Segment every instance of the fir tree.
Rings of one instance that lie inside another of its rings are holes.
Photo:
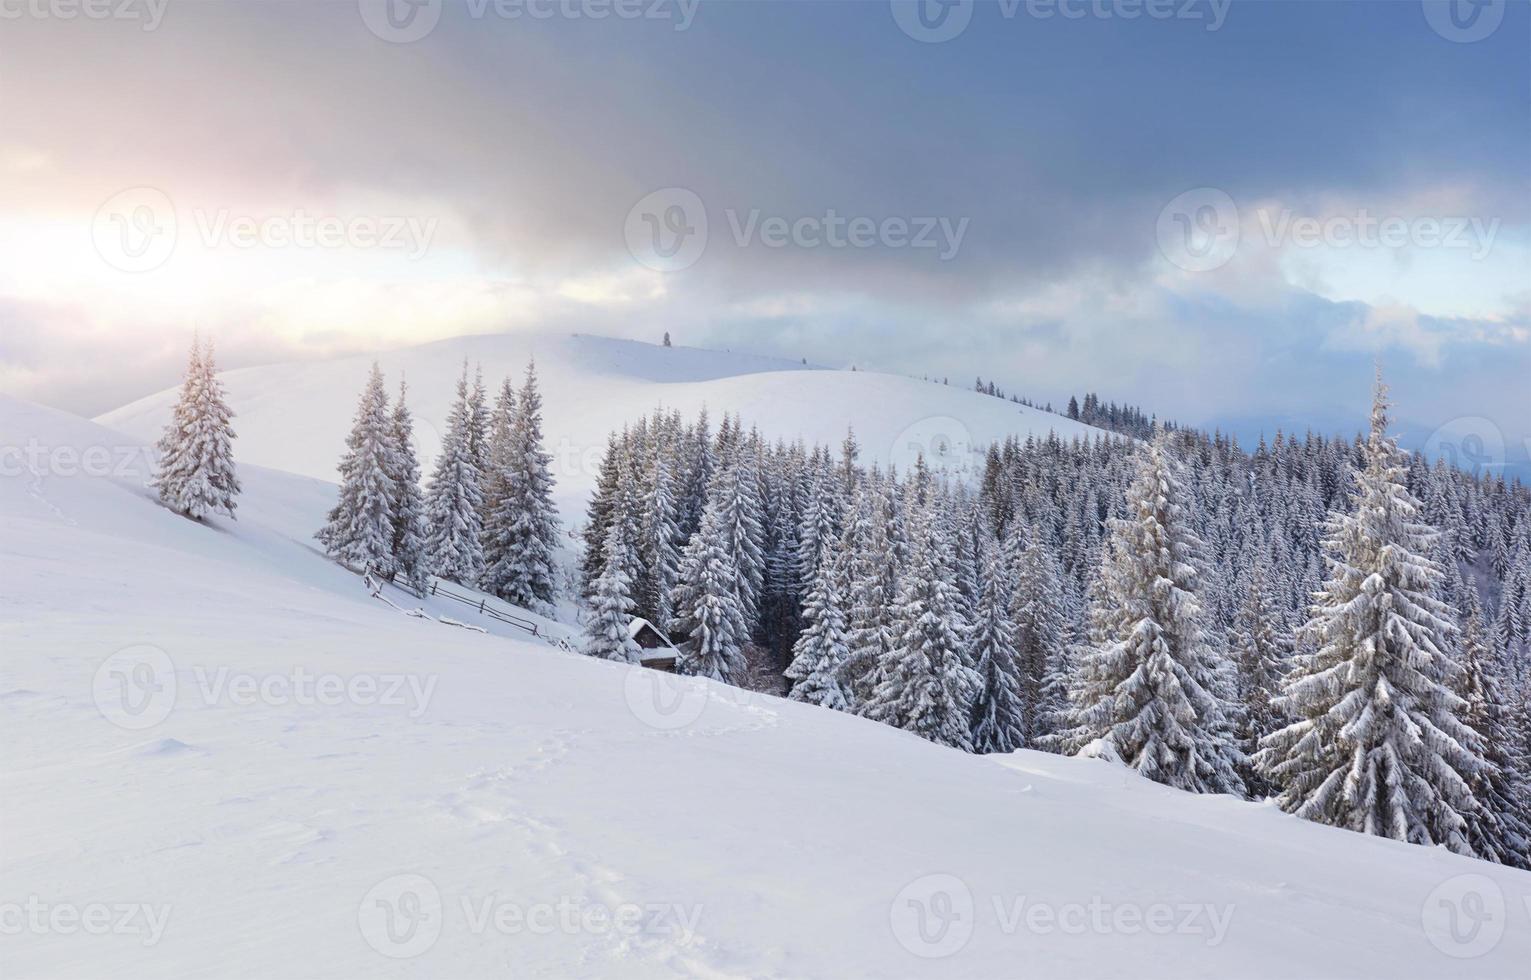
[[[1110,521],[1111,535],[1101,566],[1100,600],[1092,609],[1092,630],[1097,643],[1080,659],[1074,691],[1074,728],[1068,737],[1072,748],[1115,758],[1152,780],[1193,792],[1244,793],[1235,766],[1241,757],[1231,742],[1225,706],[1220,699],[1214,657],[1204,628],[1199,586],[1202,559],[1200,542],[1192,530],[1194,518],[1163,433],[1141,450],[1137,476],[1127,492],[1128,517]]]
[[[973,707],[972,750],[977,753],[1008,753],[1024,746],[1028,727],[1023,703],[1015,642],[1016,629],[1008,615],[1012,585],[999,549],[991,548],[984,560],[972,640],[972,652],[969,658],[978,677],[978,688]]]
[[[641,659],[641,649],[629,632],[632,606],[631,583],[621,560],[609,561],[593,585],[589,615],[585,624],[585,652],[592,657],[637,664]],[[624,544],[619,539],[621,529],[614,525],[607,531],[610,541],[609,554],[616,554]]]
[[[793,646],[793,659],[784,675],[794,682],[789,695],[792,699],[817,704],[836,710],[846,710],[849,704],[842,674],[848,654],[844,608],[848,554],[838,547],[838,541],[832,536],[823,542],[826,554],[818,569],[804,604],[803,617],[807,625]]]
[[[429,587],[427,558],[425,550],[427,531],[424,500],[420,485],[420,470],[413,442],[413,419],[406,403],[406,384],[402,378],[391,418],[389,454],[392,464],[388,475],[393,485],[392,511],[394,530],[392,551],[396,575],[403,575],[406,584],[421,594]]]
[[[1421,506],[1402,483],[1404,468],[1394,441],[1387,435],[1388,403],[1379,371],[1369,437],[1361,448],[1362,467],[1355,472],[1354,512],[1334,514],[1323,542],[1331,572],[1304,628],[1317,649],[1298,657],[1275,706],[1296,721],[1262,739],[1258,764],[1279,790],[1278,803],[1287,811],[1315,821],[1408,842],[1445,845],[1461,853],[1470,852],[1467,817],[1474,805],[1471,784],[1483,769],[1475,733],[1460,720],[1466,704],[1449,689],[1458,671],[1447,652],[1454,629],[1448,609],[1433,596],[1443,574],[1427,556],[1435,533],[1416,521]]]
[[[644,563],[648,570],[644,607],[655,624],[666,631],[672,627],[674,618],[672,599],[679,572],[681,552],[678,523],[679,509],[672,477],[671,464],[661,447],[655,453],[651,468],[652,473],[645,502],[641,532]]]
[[[1521,740],[1518,723],[1506,693],[1501,671],[1485,627],[1477,589],[1469,578],[1460,583],[1460,606],[1464,611],[1461,639],[1462,670],[1456,691],[1466,704],[1463,719],[1479,736],[1486,763],[1471,782],[1478,805],[1468,816],[1468,838],[1473,852],[1481,858],[1531,870],[1531,788],[1524,780],[1518,746]]]
[[[1044,544],[1035,536],[1023,544],[1024,536],[1015,528],[1003,553],[1013,580],[1009,617],[1014,624],[1015,656],[1025,732],[1024,745],[1035,748],[1054,748],[1050,741],[1068,724],[1067,682],[1071,666],[1065,659],[1069,645],[1070,619],[1060,585],[1061,569]]]
[[[1245,598],[1237,614],[1232,637],[1231,652],[1237,673],[1237,689],[1240,711],[1238,730],[1241,751],[1251,757],[1257,750],[1260,739],[1280,727],[1283,720],[1271,703],[1279,694],[1289,655],[1283,641],[1279,619],[1267,593],[1267,573],[1262,562],[1251,569]],[[1269,789],[1257,772],[1246,769],[1251,792],[1262,797]]]
[[[441,578],[467,585],[477,585],[483,572],[482,529],[480,514],[482,506],[481,472],[470,449],[474,408],[470,399],[466,365],[457,386],[457,398],[447,419],[447,426],[427,496],[427,518],[429,527],[427,554],[432,570]]]
[[[233,460],[231,442],[235,436],[230,422],[234,413],[228,408],[221,382],[217,379],[211,342],[203,348],[194,337],[185,381],[170,421],[158,443],[160,455],[152,484],[167,507],[198,521],[209,513],[221,512],[234,519],[235,498],[241,491]]]
[[[338,499],[324,527],[315,535],[331,557],[361,570],[370,566],[379,576],[390,577],[396,572],[394,506],[397,491],[392,474],[399,470],[394,454],[395,440],[393,419],[389,414],[383,376],[375,361],[347,439],[347,449],[338,466],[341,479]]]
[[[485,576],[495,594],[514,604],[534,610],[550,611],[556,592],[557,517],[552,498],[551,458],[542,448],[541,399],[536,382],[535,366],[530,363],[509,424],[504,474],[503,497],[489,518],[487,530],[498,559],[486,569]]]
[[[960,621],[957,592],[944,558],[949,546],[937,522],[929,522],[906,574],[893,621],[896,642],[879,671],[880,680],[863,712],[868,717],[917,734],[938,743],[970,751],[972,706],[979,679],[964,661],[962,646],[966,624]]]
[[[709,505],[703,516],[702,525],[686,547],[676,593],[675,606],[679,629],[688,637],[679,647],[677,672],[707,677],[733,684],[742,679],[745,668],[744,648],[749,632],[737,591],[739,576],[729,545],[729,534],[723,518],[721,505]]]

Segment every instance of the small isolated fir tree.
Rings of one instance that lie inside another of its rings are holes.
[[[392,467],[389,475],[394,487],[392,511],[394,523],[393,554],[396,573],[419,593],[428,588],[428,565],[425,552],[426,526],[424,500],[420,485],[420,469],[413,443],[413,419],[406,403],[406,385],[401,377],[398,396],[392,413],[390,430]]]
[[[1111,532],[1101,564],[1099,593],[1091,612],[1093,641],[1076,666],[1074,728],[1068,737],[1072,749],[1117,759],[1151,780],[1190,791],[1241,794],[1245,791],[1235,766],[1241,761],[1228,730],[1227,707],[1220,698],[1216,662],[1204,628],[1199,589],[1202,544],[1192,529],[1196,521],[1163,432],[1141,451],[1137,474],[1126,495],[1128,517],[1110,521]]]
[[[1368,438],[1362,447],[1362,467],[1355,472],[1354,512],[1333,514],[1323,544],[1331,571],[1303,630],[1316,649],[1298,656],[1275,706],[1295,721],[1263,738],[1257,764],[1279,791],[1277,799],[1282,809],[1315,821],[1401,841],[1443,845],[1462,853],[1470,852],[1467,818],[1475,804],[1471,785],[1483,768],[1476,734],[1460,719],[1466,705],[1450,688],[1459,671],[1448,652],[1455,629],[1448,610],[1434,595],[1443,573],[1427,555],[1436,534],[1416,519],[1421,506],[1403,484],[1404,461],[1388,431],[1388,402],[1379,371]]]
[[[1000,549],[991,547],[984,557],[970,659],[978,677],[978,689],[973,708],[972,748],[977,754],[1008,753],[1024,746],[1027,728],[1015,647],[1015,624],[1010,621],[1007,608],[1011,600],[1011,582]]]
[[[800,634],[793,648],[793,658],[784,675],[794,682],[789,695],[792,699],[820,705],[837,710],[846,710],[849,704],[843,675],[847,657],[845,603],[847,588],[848,554],[832,535],[823,541],[824,554],[804,603],[803,616],[807,626]]]
[[[153,483],[162,501],[173,510],[198,521],[209,513],[222,512],[233,518],[240,487],[233,460],[231,442],[235,436],[230,421],[234,414],[227,405],[221,383],[217,378],[211,343],[203,346],[194,337],[187,372],[172,418],[157,445],[160,455]]]
[[[466,364],[457,387],[457,398],[448,417],[446,430],[427,496],[427,517],[429,528],[427,552],[432,571],[441,578],[467,585],[477,584],[483,572],[482,531],[480,512],[482,505],[481,474],[470,448],[474,409],[470,399]]]
[[[729,547],[729,534],[718,505],[710,504],[704,512],[701,526],[686,547],[676,592],[675,609],[680,629],[688,638],[679,646],[678,673],[708,677],[733,684],[741,680],[745,671],[744,647],[750,633],[738,595],[739,575]]]
[[[369,566],[380,576],[391,577],[396,571],[394,556],[395,539],[394,506],[396,490],[393,475],[396,471],[394,419],[389,414],[382,372],[374,361],[347,440],[347,449],[338,466],[341,480],[337,503],[329,513],[326,525],[315,535],[331,557],[360,570]]]
[[[642,651],[629,632],[632,606],[631,583],[622,560],[609,561],[593,584],[589,616],[585,624],[585,652],[592,657],[628,663],[639,663]],[[614,555],[623,547],[618,526],[612,525],[608,532],[608,554]]]

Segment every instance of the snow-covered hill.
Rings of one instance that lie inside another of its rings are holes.
[[[839,448],[848,427],[853,425],[865,460],[909,466],[920,452],[934,465],[971,474],[981,471],[987,445],[1010,434],[1043,436],[1054,430],[1063,438],[1100,431],[1055,415],[973,392],[965,383],[947,386],[894,375],[812,369],[799,364],[747,355],[584,336],[531,336],[518,334],[461,338],[378,355],[391,387],[407,375],[425,473],[429,473],[464,358],[482,366],[491,397],[507,374],[519,382],[529,357],[535,356],[545,399],[545,429],[558,483],[558,503],[566,519],[581,518],[609,433],[662,405],[690,416],[707,406],[715,424],[723,411],[737,413],[769,438],[802,439]],[[330,480],[371,362],[371,355],[237,370],[223,373],[240,436],[235,448],[239,460]],[[169,389],[101,416],[98,421],[152,443],[163,426],[177,393]]]
[[[1531,874],[1306,823],[1264,806],[1177,793],[1103,763],[1022,752],[1000,759],[968,756],[848,715],[565,653],[534,640],[472,632],[398,612],[315,552],[310,541],[333,490],[313,479],[245,466],[239,521],[197,525],[160,509],[143,485],[143,451],[135,439],[53,411],[0,398],[4,674],[0,682],[0,949],[6,977],[358,976],[835,977],[1519,977],[1531,959]]]

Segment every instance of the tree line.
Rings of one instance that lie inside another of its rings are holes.
[[[768,442],[738,419],[654,413],[611,435],[583,533],[588,653],[629,661],[639,655],[623,627],[633,614],[651,620],[678,640],[680,672],[758,687],[778,678],[790,697],[865,716],[969,752],[1005,752],[1021,747],[1113,758],[1154,780],[1187,790],[1273,798],[1286,810],[1324,823],[1525,866],[1531,858],[1526,669],[1528,580],[1531,576],[1531,494],[1499,477],[1476,477],[1402,453],[1388,434],[1387,398],[1380,379],[1370,433],[1353,441],[1283,435],[1247,454],[1226,437],[1159,429],[1150,440],[1029,438],[992,447],[978,488],[951,482],[918,461],[906,475],[861,464],[853,433],[838,449]]]

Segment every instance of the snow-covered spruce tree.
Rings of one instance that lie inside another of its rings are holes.
[[[497,559],[484,573],[495,594],[514,604],[541,612],[551,609],[556,590],[557,519],[552,497],[551,457],[543,450],[541,426],[541,397],[536,384],[535,365],[530,363],[511,418],[503,481],[503,497],[490,515],[487,529]]]
[[[1514,717],[1514,707],[1507,698],[1501,665],[1489,639],[1476,587],[1470,578],[1462,578],[1459,587],[1459,606],[1463,611],[1461,642],[1462,672],[1456,689],[1467,705],[1463,719],[1480,736],[1486,764],[1471,783],[1480,807],[1468,814],[1469,841],[1475,854],[1490,861],[1531,869],[1531,788],[1523,779],[1517,746],[1524,740],[1517,726],[1525,721]]]
[[[793,647],[793,658],[784,675],[794,682],[789,695],[792,699],[817,704],[837,710],[846,710],[849,704],[842,674],[847,658],[845,607],[849,561],[848,552],[840,547],[836,536],[832,531],[820,541],[821,557],[812,585],[804,602],[803,618],[807,624]]]
[[[389,414],[383,376],[375,361],[347,438],[347,448],[338,466],[341,479],[338,501],[329,514],[327,524],[315,535],[330,556],[359,570],[370,566],[381,577],[390,577],[395,573],[394,474],[399,467],[394,455],[394,420]]]
[[[1070,644],[1070,614],[1059,583],[1063,572],[1039,537],[1025,535],[1019,524],[1013,524],[1002,555],[1009,566],[1013,584],[1009,617],[1014,625],[1015,653],[1027,747],[1055,749],[1051,742],[1068,723],[1067,679],[1071,669],[1065,658]]]
[[[466,443],[469,455],[481,476],[489,472],[490,460],[491,412],[483,379],[481,365],[475,367],[475,379],[467,399],[467,412]],[[464,375],[468,365],[464,362]]]
[[[640,528],[642,559],[648,571],[647,592],[642,603],[656,626],[663,630],[669,630],[675,620],[672,599],[679,572],[681,549],[678,526],[679,510],[672,473],[672,464],[664,447],[660,445],[654,455]]]
[[[516,411],[516,398],[514,385],[509,378],[504,378],[490,418],[487,455],[488,467],[481,475],[481,492],[483,499],[481,511],[485,575],[480,584],[485,591],[498,594],[490,572],[502,559],[495,527],[495,514],[503,508],[508,490],[508,473],[511,454],[511,433]]]
[[[152,484],[167,507],[198,521],[208,514],[221,511],[233,519],[237,496],[241,490],[233,462],[231,442],[235,436],[230,421],[234,414],[227,405],[221,383],[217,378],[211,342],[203,346],[194,337],[186,376],[171,419],[157,445],[160,455]]]
[[[708,507],[717,506],[720,527],[724,533],[724,545],[737,572],[736,593],[740,610],[749,631],[753,630],[758,618],[765,571],[763,512],[763,499],[759,485],[757,461],[749,444],[743,444],[735,452],[735,457],[720,471],[709,496]]]
[[[393,548],[395,571],[411,588],[423,593],[429,586],[429,569],[425,549],[427,529],[423,494],[420,485],[420,469],[413,443],[413,419],[406,403],[407,386],[402,378],[390,422],[390,455],[392,466],[388,474],[393,484],[392,512],[394,525]]]
[[[1404,461],[1388,433],[1388,401],[1379,373],[1371,416],[1371,433],[1362,448],[1363,466],[1354,472],[1353,512],[1332,515],[1323,544],[1331,572],[1303,629],[1316,649],[1297,656],[1275,707],[1295,721],[1263,738],[1257,764],[1278,790],[1277,800],[1284,810],[1326,824],[1412,843],[1441,844],[1461,853],[1470,853],[1468,816],[1475,805],[1471,785],[1483,768],[1477,736],[1460,718],[1467,705],[1450,688],[1459,670],[1447,652],[1455,629],[1448,610],[1433,596],[1443,574],[1426,556],[1435,532],[1416,521],[1420,505],[1403,484]]]
[[[978,688],[973,707],[972,750],[979,754],[1011,752],[1025,745],[1027,728],[1015,644],[1016,629],[1008,614],[1013,585],[999,548],[991,546],[984,555],[969,657],[978,678]]]
[[[481,473],[473,459],[469,445],[473,408],[470,404],[466,363],[457,387],[457,397],[447,419],[447,425],[427,495],[427,518],[429,529],[426,548],[431,570],[441,578],[467,585],[477,585],[483,571],[482,532],[480,513],[482,504]]]
[[[675,598],[675,610],[678,628],[687,638],[680,646],[676,665],[678,673],[708,677],[735,685],[743,678],[746,666],[743,648],[750,635],[737,592],[739,575],[729,547],[729,537],[720,505],[712,502],[704,512],[701,526],[688,544],[682,562]]]
[[[641,649],[629,633],[633,603],[630,580],[622,560],[608,561],[606,567],[594,582],[584,632],[586,638],[585,651],[590,656],[619,662],[638,663],[641,658]],[[618,526],[612,525],[608,532],[609,542],[607,553],[614,555],[623,547]]]
[[[879,681],[862,713],[867,717],[912,732],[939,743],[970,751],[972,706],[979,680],[963,657],[963,638],[967,625],[960,620],[958,594],[945,559],[949,549],[939,522],[929,520],[921,513],[917,545],[906,570],[892,624],[897,639],[879,669]]]
[[[604,543],[619,501],[621,469],[621,455],[625,448],[625,438],[619,440],[617,432],[610,432],[607,439],[607,444],[593,494],[587,509],[587,521],[581,533],[583,544],[580,569],[580,582],[582,593],[587,599],[591,594],[594,581],[604,568]]]
[[[1262,561],[1251,568],[1246,594],[1236,616],[1231,638],[1230,651],[1237,673],[1237,690],[1240,708],[1237,729],[1241,751],[1252,758],[1258,748],[1259,740],[1285,723],[1271,702],[1279,695],[1289,656],[1279,615],[1272,602],[1267,588],[1268,573]],[[1254,796],[1264,796],[1270,788],[1253,768],[1245,770],[1250,773],[1249,788]]]
[[[1137,475],[1126,494],[1128,517],[1110,520],[1111,534],[1101,561],[1098,603],[1091,611],[1095,643],[1078,659],[1073,689],[1074,725],[1067,738],[1071,750],[1118,759],[1147,778],[1187,791],[1243,794],[1244,788],[1236,768],[1242,757],[1233,744],[1225,707],[1218,694],[1217,664],[1207,638],[1198,591],[1202,559],[1200,542],[1191,529],[1194,518],[1163,431],[1140,451]]]

